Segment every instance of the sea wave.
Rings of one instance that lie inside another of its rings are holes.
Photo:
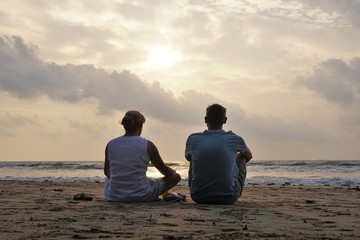
[[[38,177],[27,177],[11,176],[7,176],[1,179],[2,180],[23,181],[35,181],[54,182],[105,182],[105,178],[103,177],[93,177],[95,176],[89,177],[54,177],[50,176]]]
[[[360,166],[360,160],[260,160],[256,161],[257,160],[249,162],[250,165],[258,166],[256,165],[267,166],[277,166],[279,167],[284,166],[288,166],[292,167],[297,166],[301,167],[302,166],[346,166],[353,167]]]
[[[281,184],[288,183],[296,185],[322,185],[326,184],[333,185],[360,185],[360,180],[359,176],[360,168],[360,161],[331,161],[327,160],[315,161],[254,161],[249,162],[247,169],[248,170],[247,183]],[[79,181],[96,182],[103,182],[105,177],[103,171],[103,161],[79,161],[67,162],[63,161],[51,162],[44,162],[38,161],[36,162],[0,162],[0,180],[37,181],[54,181],[75,182]],[[173,168],[182,176],[182,182],[186,184],[188,172],[188,163],[185,161],[175,161],[167,163]],[[148,169],[149,177],[163,177],[156,168],[150,165]]]
[[[66,170],[77,169],[102,169],[104,165],[102,164],[104,163],[96,162],[80,162],[82,161],[76,162],[44,162],[38,161],[40,162],[0,162],[0,168],[21,168],[42,169],[62,169]]]
[[[83,170],[92,169],[103,169],[104,165],[104,163],[99,161],[89,162],[62,162],[60,161],[56,162],[52,162],[48,161],[44,162],[38,161],[40,162],[0,162],[0,168],[21,168],[42,169],[55,169],[72,170],[85,169]],[[167,162],[166,164],[169,166],[174,167],[178,167],[184,165],[183,163],[179,162]],[[152,162],[148,165],[153,168],[153,166]]]

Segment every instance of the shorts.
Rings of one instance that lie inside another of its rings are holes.
[[[242,193],[244,186],[247,173],[246,166],[246,159],[238,155],[237,159],[236,157],[236,161],[239,171],[238,179],[240,186],[239,198],[242,194]]]
[[[149,194],[147,197],[149,200],[150,201],[154,201],[158,200],[159,196],[164,192],[165,188],[165,181],[161,178],[148,178],[150,187]]]
[[[165,188],[165,181],[161,178],[147,178],[147,182],[144,186],[145,188],[139,187],[141,188],[136,188],[137,183],[133,183],[129,185],[125,184],[121,184],[111,183],[107,177],[105,183],[104,193],[105,199],[109,201],[122,202],[146,202],[155,201],[159,200],[159,196],[164,192]]]

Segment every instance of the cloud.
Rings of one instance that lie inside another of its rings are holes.
[[[162,88],[158,82],[153,82],[151,85],[143,81],[134,74],[125,70],[121,72],[109,72],[91,65],[59,65],[55,63],[48,63],[43,61],[37,56],[38,48],[23,41],[20,37],[12,37],[4,36],[0,38],[0,90],[7,92],[21,99],[29,99],[44,96],[56,101],[61,101],[72,103],[93,99],[97,100],[100,113],[108,114],[115,110],[124,111],[130,109],[138,109],[152,117],[166,121],[182,123],[198,123],[197,118],[189,117],[197,114],[201,105],[201,110],[210,103],[218,101],[215,98],[206,94],[202,94],[192,91],[184,92],[182,97],[178,99],[169,91]]]
[[[26,43],[20,37],[1,37],[0,42],[0,90],[7,92],[21,99],[29,99],[44,96],[55,101],[60,101],[72,104],[93,100],[97,101],[99,113],[104,114],[110,114],[114,111],[125,111],[131,109],[137,109],[143,112],[147,116],[157,119],[163,122],[172,123],[179,125],[204,125],[203,119],[206,106],[213,103],[221,103],[229,109],[229,125],[237,129],[243,128],[248,134],[260,139],[280,139],[287,138],[297,139],[305,134],[313,135],[311,129],[306,129],[300,136],[295,123],[285,122],[275,117],[264,117],[252,115],[245,112],[240,105],[219,99],[211,95],[193,90],[184,91],[178,99],[170,91],[163,89],[157,81],[148,84],[129,71],[115,72],[109,72],[91,65],[60,65],[53,63],[46,63],[37,56],[38,48]],[[286,137],[280,130],[286,128]],[[70,126],[77,126],[77,122],[72,122]],[[270,129],[280,129],[275,131]]]
[[[31,116],[27,116],[16,114],[6,112],[6,114],[0,117],[0,136],[5,136],[10,137],[8,136],[13,136],[13,134],[11,130],[12,128],[16,128],[28,125],[36,126],[40,126],[38,124],[39,120],[37,116],[35,115]]]
[[[296,83],[305,87],[311,91],[321,96],[330,102],[336,103],[344,106],[356,103],[360,103],[360,58],[355,58],[347,62],[340,59],[330,59],[323,62],[314,67],[313,73],[306,76],[301,76],[297,78]]]
[[[101,137],[101,133],[103,133],[109,127],[105,125],[106,124],[95,122],[96,123],[91,123],[84,121],[83,121],[76,119],[65,117],[64,119],[68,126],[71,128],[76,130],[76,132],[80,132],[80,131],[93,137],[97,138]]]
[[[326,12],[333,14],[334,12],[338,14],[340,17],[349,22],[352,26],[356,28],[360,28],[360,14],[359,16],[360,8],[360,2],[356,0],[339,1],[337,0],[328,0],[320,1],[304,0],[306,1],[301,1],[306,6],[304,7],[308,7],[312,8],[317,7],[321,9]]]

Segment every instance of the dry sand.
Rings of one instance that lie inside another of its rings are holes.
[[[0,239],[136,239],[273,239],[360,239],[360,187],[309,186],[247,185],[240,200],[235,205],[197,205],[190,199],[187,186],[178,186],[174,190],[187,195],[186,202],[169,203],[162,201],[147,203],[112,203],[104,201],[102,193],[103,189],[103,183],[72,183],[0,181],[1,188],[0,193]],[[73,200],[74,194],[85,193],[94,197],[92,201]]]

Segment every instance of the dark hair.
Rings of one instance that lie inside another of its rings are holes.
[[[226,108],[224,107],[219,104],[213,104],[209,106],[208,106],[206,110],[207,123],[217,126],[219,126],[223,124],[226,117]]]
[[[121,122],[124,128],[127,133],[132,133],[134,132],[143,126],[143,123],[145,123],[145,118],[140,112],[135,110],[130,110],[132,111],[127,111]]]

